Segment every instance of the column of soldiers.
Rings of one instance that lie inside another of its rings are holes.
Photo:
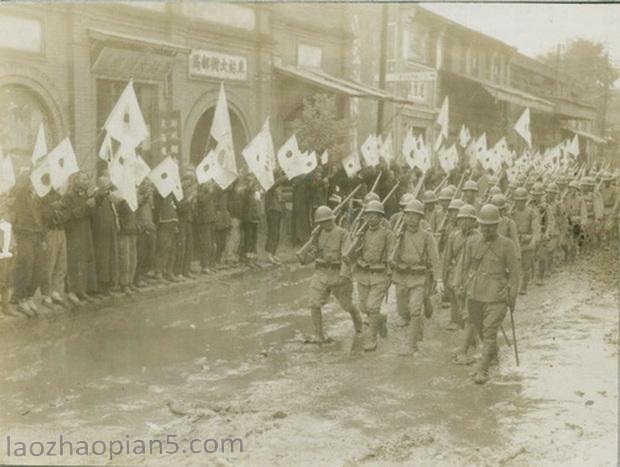
[[[321,309],[332,293],[352,318],[356,339],[363,339],[364,350],[370,352],[378,348],[377,336],[387,336],[387,316],[381,309],[390,287],[394,283],[398,325],[408,329],[407,354],[416,354],[423,337],[424,317],[429,317],[438,304],[432,300],[442,295],[449,305],[449,322],[446,329],[452,331],[461,330],[460,344],[454,358],[455,364],[472,364],[471,349],[481,345],[481,356],[473,380],[480,385],[488,382],[488,369],[497,362],[497,336],[508,310],[514,311],[518,294],[525,295],[531,283],[541,285],[563,262],[572,261],[580,252],[617,241],[620,228],[620,180],[613,184],[614,176],[606,172],[594,176],[584,176],[578,179],[566,176],[544,181],[542,175],[522,177],[503,189],[497,177],[486,175],[487,190],[481,194],[476,181],[462,177],[458,187],[450,185],[425,191],[405,192],[399,199],[400,210],[385,221],[383,203],[372,192],[364,198],[359,221],[352,224],[349,231],[337,225],[329,206],[320,206],[315,213],[316,230],[298,257],[304,264],[315,260],[315,272],[311,288],[311,308],[317,343],[330,341],[324,332]],[[354,283],[357,289],[357,302],[353,297]]]

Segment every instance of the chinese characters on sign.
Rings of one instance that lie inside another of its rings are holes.
[[[190,76],[203,77],[208,77],[220,79],[242,81],[247,79],[247,61],[246,57],[235,55],[224,54],[205,50],[192,50],[189,59],[189,72]]]

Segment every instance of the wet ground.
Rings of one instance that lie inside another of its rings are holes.
[[[311,328],[306,299],[311,269],[290,267],[250,272],[236,279],[209,283],[163,296],[143,296],[107,308],[1,324],[0,421],[14,448],[17,442],[72,440],[132,442],[174,435],[181,448],[173,455],[120,455],[112,462],[196,465],[349,465],[617,465],[618,336],[617,271],[611,254],[596,254],[560,270],[543,287],[534,287],[518,304],[516,317],[521,366],[516,368],[512,351],[500,337],[500,366],[491,373],[491,382],[483,387],[472,384],[469,374],[473,369],[450,364],[459,334],[444,330],[449,310],[444,309],[427,321],[421,352],[414,357],[400,356],[405,331],[395,326],[393,295],[384,309],[390,317],[389,334],[374,354],[363,353],[359,339],[353,339],[349,317],[334,304],[327,305],[324,324],[336,343],[321,347],[303,342]],[[187,448],[191,438],[242,438],[244,453],[190,454]],[[109,451],[100,456],[51,456],[7,457],[6,439],[0,439],[2,461],[22,464],[48,462],[74,464],[109,462]],[[503,325],[510,335],[508,317]]]

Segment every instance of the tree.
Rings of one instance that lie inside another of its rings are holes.
[[[302,151],[316,151],[318,157],[326,149],[331,160],[340,160],[345,153],[349,122],[347,119],[338,119],[335,98],[325,94],[317,94],[304,99],[301,116],[292,122],[292,128],[297,138]]]
[[[554,50],[538,58],[552,67],[558,67],[559,71],[579,79],[585,87],[586,93],[592,96],[599,95],[602,91],[610,89],[620,76],[620,72],[612,65],[604,44],[579,38],[562,45],[558,56],[557,51]]]

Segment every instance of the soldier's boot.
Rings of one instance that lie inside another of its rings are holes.
[[[317,343],[321,343],[326,342],[326,339],[323,331],[322,312],[320,308],[312,308],[311,311],[312,320],[315,332],[316,339]]]
[[[379,319],[380,317],[379,326],[379,333],[382,338],[387,338],[388,331],[387,328],[387,315],[380,313],[379,314]]]
[[[422,333],[421,329],[422,323],[422,317],[412,317],[410,323],[410,342],[409,340],[410,347],[410,351],[414,353],[418,351],[418,342],[421,340],[420,337]]]
[[[360,312],[357,308],[353,307],[348,311],[351,316],[356,334],[361,334],[363,330],[363,321],[362,316]]]
[[[519,293],[524,296],[527,292],[527,288],[529,283],[530,277],[530,271],[528,270],[524,270],[520,286]]]
[[[482,358],[480,364],[476,373],[474,376],[474,382],[477,384],[485,384],[488,380],[488,370],[492,363],[494,357],[497,352],[496,346],[494,346],[483,344]]]
[[[467,352],[474,342],[474,326],[469,322],[464,322],[464,331],[461,345],[454,359],[454,363],[462,365],[467,365],[471,363],[472,359],[467,356]]]
[[[380,318],[379,314],[375,313],[369,315],[369,324],[365,341],[364,346],[364,350],[368,352],[376,350],[377,344],[377,337],[378,329],[380,325]]]
[[[422,342],[424,338],[424,319],[421,317],[417,317],[418,320],[416,328],[417,328],[417,338],[418,342]]]

